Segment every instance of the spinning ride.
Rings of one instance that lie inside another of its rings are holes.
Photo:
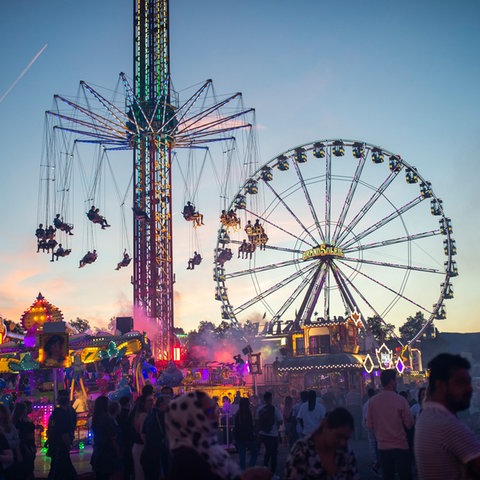
[[[234,222],[222,221],[218,234],[214,272],[217,299],[221,302],[222,317],[233,322],[263,318],[286,325],[284,332],[293,331],[317,321],[326,322],[340,316],[358,318],[359,325],[367,328],[367,318],[374,317],[397,327],[420,310],[427,322],[409,343],[415,341],[432,321],[446,318],[445,300],[453,298],[451,279],[459,274],[454,259],[456,249],[451,220],[446,215],[442,200],[435,194],[431,184],[419,171],[396,154],[381,147],[358,141],[337,139],[314,142],[287,151],[269,161],[248,178],[232,200],[229,208],[241,221],[242,229],[234,228]]]
[[[172,225],[172,165],[174,149],[204,148],[217,142],[230,144],[223,151],[233,151],[238,139],[233,136],[235,131],[244,130],[253,134],[252,126],[254,111],[243,106],[241,94],[237,93],[220,98],[216,96],[211,79],[204,82],[191,96],[182,101],[172,87],[170,73],[168,0],[137,0],[134,9],[134,77],[133,86],[124,72],[119,75],[123,93],[110,99],[85,82],[80,82],[80,94],[72,100],[56,94],[54,108],[46,113],[50,128],[47,140],[47,158],[42,161],[45,188],[42,224],[46,226],[60,210],[62,221],[71,221],[55,202],[52,190],[65,192],[70,191],[70,175],[74,164],[73,157],[79,144],[98,144],[103,152],[110,150],[134,150],[133,193],[132,209],[134,213],[133,290],[135,314],[153,320],[158,327],[156,338],[152,339],[155,357],[162,360],[173,359],[174,334],[173,249],[174,235]],[[54,245],[39,246],[50,253],[56,246],[56,240]],[[61,180],[56,172],[66,172]],[[248,157],[242,164],[253,164]],[[105,219],[102,229],[109,226]],[[58,137],[56,148],[53,138]],[[45,240],[37,235],[38,242]]]

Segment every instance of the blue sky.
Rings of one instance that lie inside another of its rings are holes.
[[[478,152],[480,148],[480,59],[477,52],[480,41],[480,7],[477,1],[408,1],[403,2],[311,0],[293,2],[278,0],[232,2],[180,0],[171,2],[171,67],[174,85],[179,91],[212,77],[218,93],[243,92],[245,104],[256,108],[260,163],[264,163],[284,151],[314,140],[328,138],[360,139],[398,153],[430,180],[452,222],[458,250],[457,260],[460,276],[453,280],[455,298],[447,303],[447,319],[438,325],[441,331],[478,331],[476,307],[478,261]],[[0,250],[0,314],[16,321],[40,291],[64,312],[67,319],[81,317],[102,325],[111,317],[126,312],[131,301],[130,271],[113,271],[121,249],[118,239],[123,233],[113,228],[105,234],[106,244],[101,253],[103,261],[78,271],[77,263],[81,255],[81,217],[75,218],[77,247],[64,264],[51,264],[45,256],[35,253],[34,231],[37,221],[39,172],[43,141],[44,112],[51,107],[53,94],[76,95],[79,80],[113,89],[122,70],[132,77],[133,1],[111,0],[74,2],[69,0],[20,0],[0,5],[0,58],[1,64],[0,99],[45,44],[47,48],[0,103],[0,128],[2,140],[0,193],[4,207],[4,235]],[[215,243],[214,230],[201,239],[205,260],[204,268],[186,275],[184,271],[191,248],[190,233],[177,237],[177,323],[187,329],[194,328],[199,320],[218,320],[218,304],[213,299],[211,256]],[[207,222],[216,224],[216,212],[207,211]],[[107,216],[114,224],[117,212],[109,211]]]

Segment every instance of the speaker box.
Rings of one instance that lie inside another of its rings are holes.
[[[116,330],[120,331],[121,335],[123,335],[133,330],[133,318],[131,317],[117,317],[116,320]]]

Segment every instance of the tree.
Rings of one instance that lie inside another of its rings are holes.
[[[418,332],[426,324],[426,320],[422,312],[418,311],[413,318],[411,315],[407,320],[399,329],[400,335],[404,342],[409,342]]]
[[[72,320],[69,322],[71,327],[75,328],[79,333],[83,333],[86,331],[91,329],[91,327],[88,320],[80,319],[82,318],[77,317],[76,320]]]
[[[393,338],[394,329],[394,325],[385,323],[378,315],[373,317],[368,317],[366,320],[367,326],[377,343],[382,344],[389,341]]]
[[[116,326],[116,317],[111,317],[107,325],[107,331],[113,334],[114,332],[115,334]]]

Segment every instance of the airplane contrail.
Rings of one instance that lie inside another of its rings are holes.
[[[47,47],[48,45],[49,44],[45,44],[42,48],[34,57],[25,68],[18,77],[10,86],[7,90],[0,98],[0,103],[1,103],[27,72]]]

